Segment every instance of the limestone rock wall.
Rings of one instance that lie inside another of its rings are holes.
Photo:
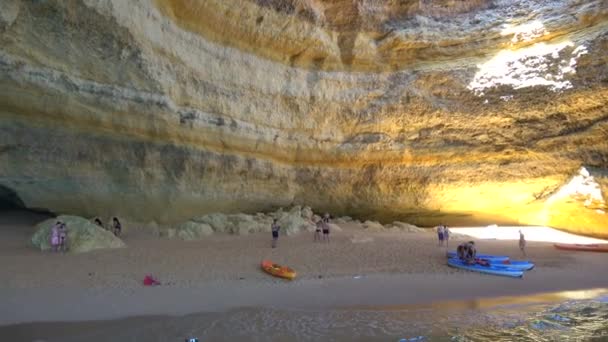
[[[323,211],[389,221],[399,219],[420,225],[464,221],[551,224],[592,234],[608,234],[604,200],[585,206],[588,195],[571,193],[558,201],[550,198],[585,166],[594,174],[603,194],[607,193],[605,173],[608,168],[608,54],[608,4],[601,0],[508,1],[498,0],[432,1],[219,0],[0,0],[0,186],[15,192],[26,206],[86,216],[117,215],[143,221],[180,222],[205,213],[269,210],[273,207],[301,203]],[[578,218],[567,222],[559,215],[565,205]]]

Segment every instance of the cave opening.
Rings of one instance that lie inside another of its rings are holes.
[[[0,185],[0,210],[23,209],[27,209],[24,203],[15,191],[5,186]]]

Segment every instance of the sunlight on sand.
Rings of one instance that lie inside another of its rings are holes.
[[[486,227],[470,227],[450,228],[451,232],[468,235],[477,239],[515,240],[519,240],[519,230],[523,231],[526,241],[532,241],[562,243],[587,244],[600,243],[608,243],[608,241],[592,238],[575,235],[544,226],[503,226],[491,225]]]

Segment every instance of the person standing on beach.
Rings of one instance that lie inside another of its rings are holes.
[[[444,228],[442,224],[441,224],[437,227],[438,241],[438,246],[442,246],[443,245],[444,235]]]
[[[316,222],[315,232],[314,235],[313,242],[321,241],[321,234],[323,226],[323,221],[324,220],[320,219]]]
[[[61,223],[60,227],[59,228],[59,248],[62,252],[66,252],[67,250],[67,228],[65,223]]]
[[[62,222],[58,221],[57,221],[55,225],[51,228],[51,234],[50,238],[51,246],[51,250],[54,252],[58,251],[58,249],[60,245],[60,229]]]
[[[272,240],[272,248],[276,248],[278,240],[280,227],[278,223],[277,224],[277,219],[274,219],[272,225],[271,224]]]
[[[443,225],[444,229],[443,236],[444,234],[444,239],[446,243],[446,248],[449,248],[449,240],[451,232],[448,227],[447,225]]]
[[[326,213],[323,218],[322,223],[322,229],[323,237],[323,241],[330,242],[329,235],[329,215],[330,214]]]
[[[524,256],[527,256],[525,251],[526,241],[524,235],[520,229],[519,231],[519,236],[520,234],[519,243],[519,247],[522,252]]]

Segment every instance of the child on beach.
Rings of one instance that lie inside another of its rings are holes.
[[[121,232],[121,224],[118,219],[117,217],[113,217],[113,232],[115,236],[119,236]]]
[[[55,225],[51,228],[51,237],[50,235],[51,249],[54,253],[55,252],[57,251],[60,245],[60,228],[62,223],[61,221],[57,221]]]
[[[526,241],[524,235],[520,229],[519,232],[520,237],[519,242],[519,247],[522,252],[524,256],[527,256],[525,251]]]
[[[447,225],[443,225],[444,229],[443,234],[445,236],[443,236],[446,243],[446,248],[449,248],[449,240],[451,232],[448,227]]]
[[[272,240],[272,248],[276,248],[278,240],[280,227],[277,222],[277,219],[274,219],[272,225],[271,224]]]

